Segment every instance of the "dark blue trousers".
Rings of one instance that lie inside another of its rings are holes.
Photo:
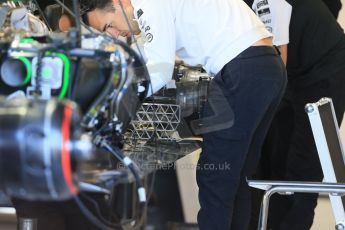
[[[287,83],[285,67],[282,62],[278,53],[273,47],[265,46],[255,46],[247,49],[223,67],[210,84],[209,101],[215,102],[226,101],[232,112],[222,114],[234,122],[227,122],[225,128],[203,134],[203,147],[197,169],[197,181],[199,188],[199,199],[201,208],[198,214],[198,223],[201,230],[221,230],[238,229],[242,230],[247,229],[250,217],[251,199],[249,187],[246,182],[246,178],[251,176],[255,171],[260,155],[262,144],[275,111],[282,97]],[[212,116],[214,107],[207,102],[204,113],[205,117]]]

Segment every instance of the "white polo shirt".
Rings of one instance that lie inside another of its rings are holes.
[[[252,8],[260,19],[264,23],[266,27],[273,35],[273,44],[278,46],[288,44],[289,42],[289,26],[291,17],[292,7],[289,3],[284,0],[254,0]]]
[[[152,83],[153,92],[157,91],[171,80],[176,55],[188,65],[202,65],[207,72],[212,75],[217,74],[222,68],[227,63],[247,48],[260,39],[272,36],[273,35],[266,30],[264,25],[249,7],[241,0],[131,0],[134,10],[134,15],[145,39],[144,50],[147,61],[147,65]]]

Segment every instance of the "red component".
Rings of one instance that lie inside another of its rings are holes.
[[[63,174],[66,183],[72,194],[77,194],[78,190],[73,182],[72,175],[71,159],[69,149],[70,131],[70,127],[72,115],[73,111],[71,107],[67,106],[64,109],[64,117],[62,123],[61,131],[62,135],[62,142],[61,159]]]

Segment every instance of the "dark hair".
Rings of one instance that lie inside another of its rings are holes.
[[[114,9],[112,0],[78,0],[80,1],[81,15],[82,19],[85,24],[89,25],[87,14],[87,13],[96,9],[114,10],[112,9]]]

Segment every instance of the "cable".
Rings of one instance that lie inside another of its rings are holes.
[[[141,52],[137,41],[134,35],[134,34],[133,30],[129,21],[129,19],[124,9],[123,5],[121,1],[119,1],[119,4],[121,8],[123,14],[125,18],[127,24],[130,31],[131,37],[134,42],[139,53],[141,59],[144,65],[146,66],[143,56]],[[147,73],[146,71],[147,76],[146,76],[152,93],[153,95],[153,88],[150,76],[148,71],[146,67]],[[155,125],[154,124],[154,120],[153,123],[154,134],[151,138],[157,140],[157,130]],[[155,105],[155,100],[153,96],[152,104]],[[153,115],[155,118],[156,116],[155,111],[154,110]],[[156,147],[157,145],[157,141],[156,143],[155,141]],[[155,149],[155,151],[157,151],[157,147]],[[149,91],[150,90],[147,90],[147,94]],[[136,53],[135,51],[134,53]]]
[[[103,139],[100,144],[101,144],[101,147],[108,151],[119,160],[127,167],[129,168],[134,177],[135,178],[138,189],[139,202],[142,203],[146,203],[146,194],[145,189],[141,181],[138,168],[134,162],[128,157],[123,154],[119,149],[111,146]]]
[[[80,79],[79,69],[81,60],[80,56],[79,58],[78,56],[75,62],[73,74],[72,83],[70,85],[69,89],[68,98],[72,100],[75,100],[77,86],[78,86]]]
[[[36,82],[35,89],[35,96],[41,96],[42,93],[43,95],[43,92],[41,92],[42,74],[42,68],[43,62],[44,52],[39,52],[37,56],[36,74],[35,79],[35,84]]]
[[[143,56],[141,52],[137,41],[134,35],[134,33],[130,23],[127,15],[125,11],[123,6],[122,1],[119,1],[120,6],[123,14],[125,18],[127,24],[130,31],[131,37],[135,44],[141,59],[142,60],[144,60]],[[153,93],[153,88],[151,83],[151,79],[148,73],[148,79],[147,79],[149,83],[149,87],[151,88],[151,92]]]
[[[135,44],[137,49],[140,56],[140,59],[145,66],[146,66],[145,62],[137,41],[134,35],[134,33],[126,13],[125,12],[123,5],[121,1],[119,1],[120,6],[123,14],[125,18],[127,24],[130,31],[131,37]],[[157,131],[156,127],[153,122],[154,136],[151,137],[154,139],[155,139],[155,153],[157,154]],[[155,172],[153,172],[153,176],[152,181],[150,192],[148,197],[149,199],[152,194],[154,184],[155,176]],[[146,79],[147,79],[152,93],[153,93],[153,89],[150,76],[149,75],[148,71],[145,73],[147,74]],[[148,202],[147,201],[144,207],[144,211],[145,213],[148,205]],[[137,56],[137,53],[133,51],[134,52],[126,51],[133,54],[133,56]],[[152,104],[155,105],[155,100],[153,96]],[[139,227],[141,222],[144,220],[142,217],[140,222],[139,220]],[[153,111],[153,116],[156,117],[155,111]]]
[[[130,30],[131,38],[135,43],[141,58],[142,58],[144,61],[143,56],[139,48],[138,43],[134,35],[134,33],[130,23],[127,15],[125,11],[121,0],[119,2],[119,4],[121,8],[121,10],[124,16],[129,29]]]
[[[93,120],[93,119],[97,113],[98,107],[105,98],[107,97],[110,90],[112,86],[112,75],[109,75],[107,82],[103,88],[102,88],[101,92],[92,103],[87,110],[88,112],[83,116],[82,123],[83,126],[88,127],[89,122]],[[102,75],[104,73],[100,70],[99,70]],[[108,124],[104,124],[104,127],[108,126],[106,125]],[[97,135],[92,135],[95,136]]]
[[[115,157],[122,162],[125,166],[129,168],[135,179],[136,183],[140,206],[139,215],[140,216],[139,221],[135,224],[141,223],[144,218],[144,214],[146,213],[146,202],[147,204],[146,197],[146,192],[139,175],[139,170],[137,166],[130,158],[126,156],[117,148],[115,148],[109,145],[106,140],[102,139],[100,143],[101,147],[110,152]]]
[[[108,226],[103,223],[92,214],[82,202],[77,196],[72,200],[74,200],[81,211],[86,218],[93,224],[99,228],[103,230],[113,230],[112,228]]]
[[[153,194],[155,178],[156,174],[156,171],[155,171],[151,174],[153,174],[151,179],[151,183],[147,194],[148,194],[147,196],[148,200],[151,198],[152,194]],[[144,223],[145,219],[143,214],[141,218],[138,222],[138,226],[133,229],[134,230],[141,226],[141,225],[143,221]],[[148,201],[145,203],[144,210],[143,208],[144,212],[145,213],[146,213],[148,208]]]
[[[80,34],[81,32],[81,22],[80,17],[81,19],[80,12],[79,4],[78,0],[73,0],[73,5],[74,15],[76,16],[74,16],[77,29]]]
[[[104,218],[100,210],[98,203],[96,201],[89,197],[85,194],[81,194],[81,196],[90,202],[95,208],[95,210],[100,220],[104,223],[111,227],[116,229],[116,228],[121,230],[123,229],[121,225],[119,224],[115,224],[110,222]]]
[[[82,32],[81,27],[81,21],[79,5],[78,0],[73,0],[73,5],[74,15],[75,15],[74,17],[77,30],[77,39],[76,37],[77,41],[77,47],[80,47],[81,45],[81,36]]]
[[[139,200],[142,205],[141,206],[142,212],[145,213],[147,208],[148,203],[147,203],[145,194],[145,190],[140,178],[138,171],[133,161],[131,161],[128,157],[124,156],[120,150],[116,150],[103,140],[101,144],[103,148],[107,150],[129,168],[133,175],[136,181],[138,190]],[[126,44],[119,40],[112,38],[115,43],[120,45],[130,54],[135,57],[136,60],[139,60],[143,66],[146,66],[145,62],[137,41],[134,35],[133,30],[129,22],[129,20],[125,12],[121,1],[119,1],[122,12],[125,18],[131,34],[131,37],[135,44],[138,51],[138,54]],[[148,83],[152,93],[153,89],[151,82],[148,71],[146,70],[145,77]],[[155,177],[155,172],[152,178],[150,189],[150,196],[151,196],[153,189]],[[142,215],[138,222],[139,226],[144,219],[144,215]],[[156,128],[153,124],[155,132],[156,136]],[[155,150],[157,152],[157,142]],[[107,33],[105,36],[110,37]],[[60,0],[54,0],[58,2]],[[153,103],[154,105],[154,98]]]

